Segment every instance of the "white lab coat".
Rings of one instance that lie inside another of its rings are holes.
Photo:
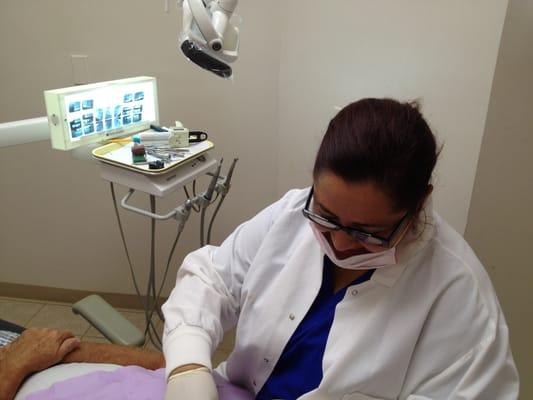
[[[399,264],[376,270],[370,280],[348,288],[344,298],[337,306],[322,362],[323,378],[318,388],[300,398],[310,400],[405,399],[518,399],[518,376],[510,350],[508,329],[490,281],[480,262],[465,241],[427,206],[420,224],[404,238],[397,250]],[[321,286],[323,254],[302,211],[309,190],[291,190],[280,200],[237,228],[220,247],[207,246],[188,255],[178,273],[176,286],[163,307],[165,317],[164,350],[168,373],[178,366],[189,363],[211,366],[210,359],[225,331],[237,324],[235,349],[216,371],[231,381],[257,393],[268,378],[286,344],[312,304]]]

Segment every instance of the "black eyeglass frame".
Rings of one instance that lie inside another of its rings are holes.
[[[408,220],[411,215],[408,211],[396,225],[387,239],[380,236],[355,228],[343,226],[328,219],[309,210],[309,208],[314,191],[314,186],[312,186],[304,207],[302,210],[303,215],[312,222],[323,228],[327,229],[329,231],[336,231],[341,230],[349,235],[353,238],[365,244],[375,245],[386,248],[390,248],[396,245],[396,237],[403,232],[401,229]],[[321,224],[320,221],[332,226],[333,227],[328,227]]]

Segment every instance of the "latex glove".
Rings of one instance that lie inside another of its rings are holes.
[[[215,383],[212,375],[207,368],[203,367],[196,369],[187,371],[171,376],[167,383],[167,387],[165,396],[165,400],[218,400],[218,395]]]

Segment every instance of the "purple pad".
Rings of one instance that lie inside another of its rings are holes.
[[[154,371],[135,366],[121,368],[110,372],[98,371],[58,382],[46,389],[28,395],[24,400],[92,400],[96,399],[105,400],[123,399],[128,400],[163,400],[166,387],[164,368]],[[246,390],[231,384],[214,372],[214,377],[220,400],[253,400],[254,396]]]

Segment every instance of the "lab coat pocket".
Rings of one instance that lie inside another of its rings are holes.
[[[346,396],[342,397],[342,400],[384,400],[379,398],[370,396],[360,393],[359,393],[356,392],[345,395]]]

